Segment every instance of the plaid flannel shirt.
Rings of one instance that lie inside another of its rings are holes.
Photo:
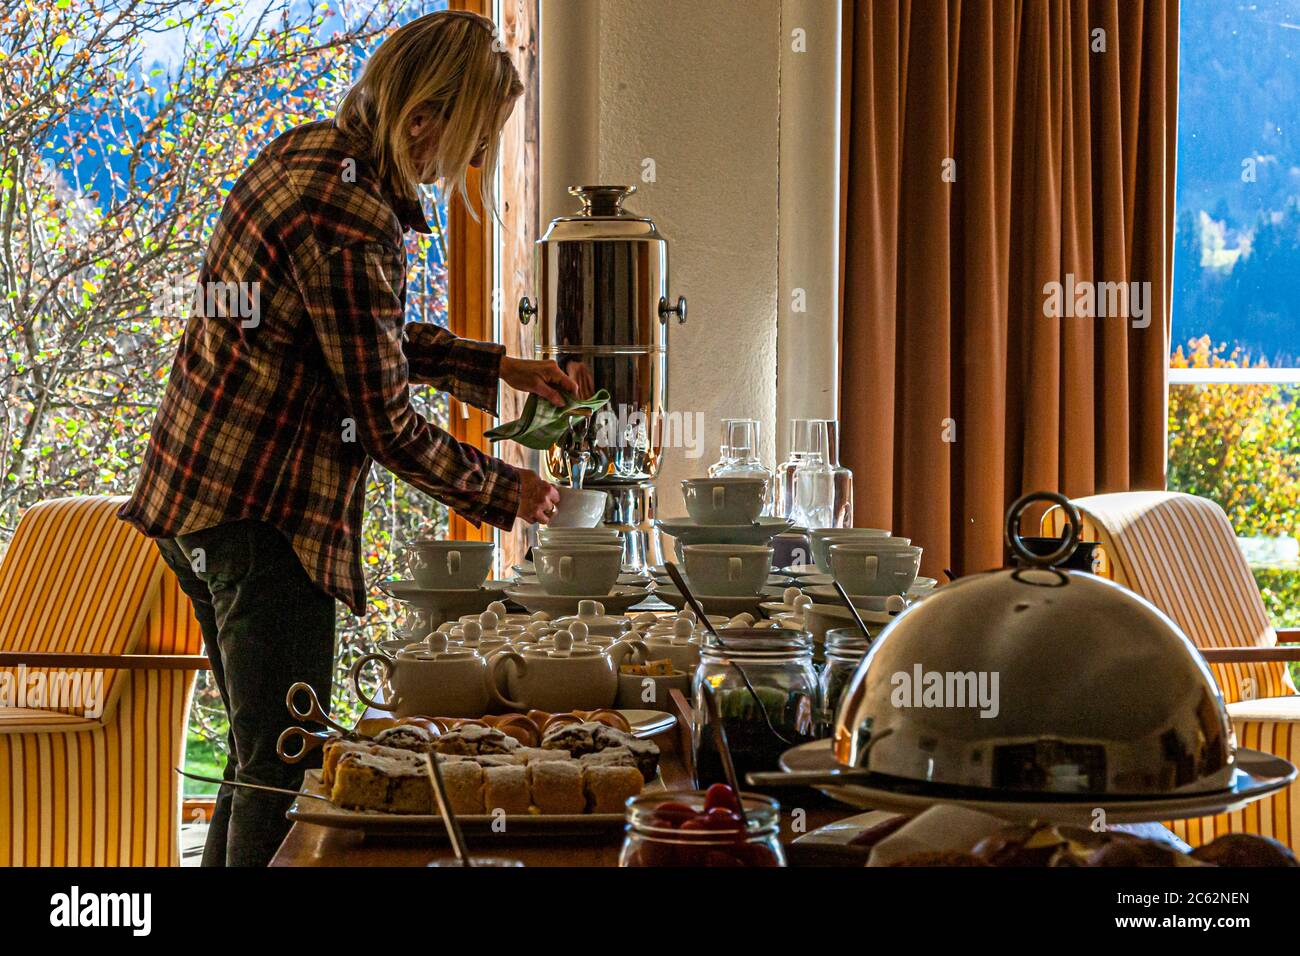
[[[211,238],[191,312],[151,434],[135,491],[118,514],[152,537],[171,537],[247,517],[272,523],[286,535],[311,578],[359,614],[367,601],[360,549],[365,487],[372,460],[474,521],[509,529],[515,518],[521,485],[515,469],[435,427],[411,408],[409,382],[433,385],[494,415],[503,346],[464,340],[428,323],[405,323],[405,228],[430,232],[418,203],[399,199],[381,185],[364,149],[326,120],[296,127],[272,141],[234,185]]]

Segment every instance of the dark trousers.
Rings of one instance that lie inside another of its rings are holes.
[[[223,779],[297,789],[311,760],[286,765],[276,754],[276,738],[292,722],[285,701],[288,688],[297,681],[309,682],[327,709],[331,689],[335,615],[334,600],[311,581],[283,533],[267,523],[244,519],[156,543],[193,604],[217,686],[229,718],[229,752]],[[293,798],[222,785],[218,795],[202,859],[203,866],[266,866],[291,826],[285,814]]]

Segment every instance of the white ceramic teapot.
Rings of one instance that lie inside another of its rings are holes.
[[[643,639],[647,648],[648,658],[652,660],[670,659],[673,669],[693,675],[700,659],[700,640],[691,621],[679,618],[673,621],[673,628],[671,632],[658,631],[647,634]]]
[[[605,648],[574,642],[571,632],[559,631],[547,644],[530,646],[521,651],[503,650],[488,661],[489,690],[499,705],[509,710],[523,712],[534,709],[557,713],[580,709],[598,709],[612,706],[617,695],[619,666],[630,657],[641,664],[646,660],[647,648],[640,640],[620,640]],[[501,689],[501,673],[505,679],[505,693]]]
[[[363,655],[353,665],[350,671],[351,684],[358,699],[369,707],[394,713],[399,717],[414,716],[480,717],[487,712],[489,703],[488,672],[486,660],[472,650],[456,647],[448,648],[446,634],[431,633],[422,648],[402,650],[392,657],[374,653]],[[393,693],[383,702],[371,699],[361,687],[360,676],[366,664],[373,660],[381,663],[381,680]]]

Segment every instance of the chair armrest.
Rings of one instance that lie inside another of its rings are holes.
[[[1283,645],[1283,644],[1266,647],[1245,647],[1197,648],[1208,663],[1262,663],[1300,661],[1300,644]]]
[[[1300,628],[1280,628],[1275,630],[1279,644],[1295,643],[1300,644]]]
[[[91,653],[57,653],[18,651],[0,651],[0,667],[24,665],[31,667],[59,667],[76,669],[137,670],[210,670],[210,663],[206,655],[122,655]]]

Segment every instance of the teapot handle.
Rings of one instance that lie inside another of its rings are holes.
[[[616,670],[626,661],[631,656],[634,662],[644,664],[648,658],[649,652],[645,643],[639,639],[621,639],[610,646],[608,652]]]
[[[518,676],[522,678],[527,672],[527,662],[518,652],[510,650],[500,650],[490,657],[486,673],[487,690],[493,699],[508,710],[523,713],[529,709],[524,703],[510,699],[503,694],[498,685],[496,677],[498,669],[503,662],[508,660],[514,662],[518,670]]]
[[[388,712],[394,712],[401,703],[400,697],[395,693],[392,699],[386,702],[379,702],[372,699],[363,691],[360,681],[360,674],[365,665],[372,660],[380,661],[383,671],[382,680],[386,681],[391,678],[393,660],[382,654],[374,653],[368,653],[357,659],[352,666],[349,672],[350,679],[355,696],[363,703],[369,707]]]

